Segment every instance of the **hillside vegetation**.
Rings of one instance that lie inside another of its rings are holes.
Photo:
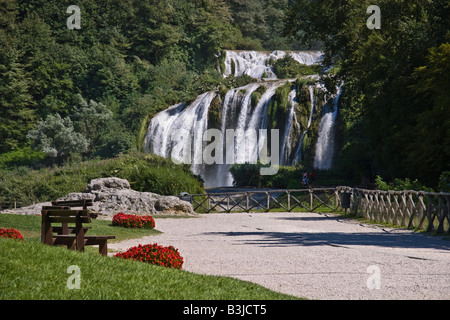
[[[157,193],[163,195],[178,195],[182,192],[188,192],[192,194],[204,193],[202,180],[191,173],[188,165],[175,165],[170,160],[155,156],[151,156],[140,153],[132,153],[127,155],[122,155],[114,158],[101,160],[97,159],[81,162],[67,163],[63,166],[54,167],[35,170],[25,167],[4,171],[0,171],[0,200],[16,201],[21,207],[38,202],[52,201],[69,193],[84,191],[90,180],[103,177],[116,177],[126,179],[130,182],[131,188],[137,191],[144,191]]]
[[[168,1],[148,0],[77,0],[81,16],[81,29],[69,29],[67,8],[74,3],[67,0],[0,0],[0,159],[1,178],[8,187],[2,186],[0,197],[27,202],[40,198],[54,197],[59,191],[51,181],[40,176],[46,170],[58,172],[82,161],[99,161],[142,150],[144,138],[149,122],[155,114],[176,103],[193,101],[198,94],[217,89],[222,94],[231,86],[243,85],[254,79],[225,78],[217,71],[223,61],[223,49],[260,50],[322,49],[325,54],[322,68],[292,65],[288,59],[279,61],[276,68],[281,77],[299,76],[331,68],[328,75],[320,75],[330,89],[340,80],[344,81],[339,109],[334,170],[349,181],[374,181],[377,175],[390,182],[397,178],[416,180],[435,189],[450,172],[450,87],[449,2],[444,0],[399,2],[384,0],[378,3],[382,12],[381,29],[368,29],[366,23],[370,1],[274,0],[172,0]],[[183,188],[147,185],[135,183],[140,187],[165,193],[176,192]],[[30,188],[25,197],[20,188]],[[82,186],[74,183],[75,192]]]

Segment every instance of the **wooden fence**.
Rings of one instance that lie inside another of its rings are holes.
[[[450,233],[450,193],[439,193],[416,191],[388,191],[370,190],[354,188],[340,187],[339,189],[345,192],[351,192],[351,203],[350,212],[357,216],[361,216],[369,220],[429,231],[445,232]]]
[[[22,204],[20,202],[12,201],[0,201],[0,210],[11,209],[15,209],[21,206]]]
[[[234,192],[212,193],[191,195],[191,201],[193,205],[194,211],[203,213],[241,211],[245,212],[256,211],[268,211],[277,209],[289,212],[296,210],[300,210],[313,211],[319,208],[327,208],[331,211],[335,211],[338,209],[340,202],[338,194],[339,191],[335,188],[316,188],[312,189],[273,190],[261,191]]]
[[[333,212],[343,209],[342,195],[347,194],[349,198],[349,209],[352,214],[358,217],[362,217],[368,220],[424,230],[450,233],[450,193],[440,193],[409,191],[384,191],[345,187],[338,187],[334,188],[288,189],[277,190],[215,193],[188,195],[195,211],[201,213],[240,211],[244,212],[259,211],[308,211]]]

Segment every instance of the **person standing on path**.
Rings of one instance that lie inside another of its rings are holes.
[[[314,186],[315,179],[315,175],[314,171],[311,171],[309,175],[309,181],[311,186]]]
[[[306,187],[304,188],[308,187],[308,175],[306,171],[305,171],[303,175],[302,183],[303,187]]]

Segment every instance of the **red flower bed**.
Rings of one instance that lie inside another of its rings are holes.
[[[172,246],[165,247],[156,243],[154,244],[143,245],[139,244],[138,246],[130,248],[126,252],[118,253],[114,256],[117,257],[133,260],[151,263],[156,265],[163,266],[170,268],[181,269],[183,263],[183,259],[177,249]]]
[[[155,222],[152,216],[141,216],[129,214],[126,214],[122,212],[115,214],[112,220],[112,224],[115,226],[121,226],[131,228],[148,228],[153,229],[155,226]]]
[[[21,235],[19,231],[13,228],[8,229],[4,228],[0,228],[0,237],[9,238],[18,239],[23,241],[24,239],[22,235]]]

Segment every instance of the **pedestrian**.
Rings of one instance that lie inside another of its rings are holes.
[[[314,171],[311,171],[311,172],[309,176],[309,180],[311,185],[314,185],[315,179],[315,175]]]
[[[303,187],[308,187],[308,175],[306,171],[303,173],[303,177],[302,181]]]

